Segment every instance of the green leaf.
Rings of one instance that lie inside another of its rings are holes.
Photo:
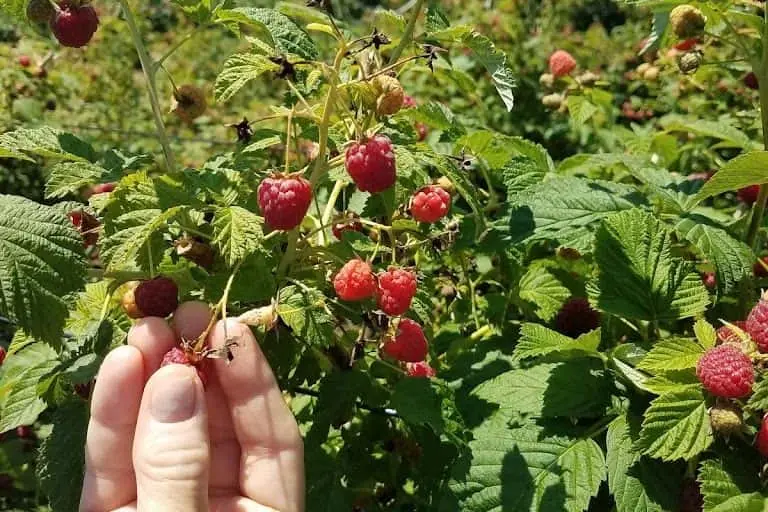
[[[294,336],[305,341],[310,344],[320,346],[329,346],[335,337],[333,319],[326,305],[324,295],[317,289],[300,287],[293,284],[280,290],[277,302],[277,311],[279,316],[286,325],[292,329]]]
[[[620,415],[609,426],[606,439],[607,453],[608,482],[610,491],[616,502],[617,512],[660,512],[676,509],[679,493],[679,478],[672,478],[674,468],[640,454],[634,449],[629,421],[626,415]]]
[[[276,71],[280,67],[264,56],[255,54],[243,53],[241,54],[235,54],[226,61],[223,69],[216,79],[214,87],[214,94],[217,101],[221,102],[225,102],[230,99],[249,82],[258,78],[265,73]]]
[[[760,483],[758,476],[760,469],[760,462],[755,456],[739,457],[743,452],[718,459],[709,459],[702,462],[700,466],[698,480],[701,485],[701,491],[704,497],[704,510],[708,512],[764,512],[765,508],[768,503],[760,493]]]
[[[768,151],[754,151],[738,156],[729,161],[704,184],[697,194],[696,198],[701,201],[709,197],[729,191],[737,190],[752,185],[768,183]]]
[[[707,349],[715,346],[717,342],[717,333],[715,328],[703,318],[699,318],[694,325],[694,332],[699,343],[703,348]]]
[[[451,486],[463,512],[521,511],[542,512],[582,512],[586,510],[592,497],[597,494],[599,488],[606,475],[605,459],[602,451],[594,440],[549,434],[538,427],[528,426],[523,428],[481,431],[469,445],[471,459],[467,463],[466,474],[461,474],[458,469]]]
[[[287,17],[276,10],[265,8],[242,7],[234,9],[218,11],[218,20],[224,22],[245,23],[262,31],[267,43],[275,49],[276,53],[295,54],[305,59],[312,60],[318,58],[318,51],[314,43],[308,34]]]
[[[602,311],[627,318],[652,321],[663,320],[674,320],[694,316],[704,311],[709,303],[709,295],[698,274],[692,272],[691,264],[672,256],[672,240],[669,232],[656,217],[647,212],[636,209],[611,215],[603,223],[596,235],[595,256],[598,272],[597,276],[588,286],[591,301]]]
[[[587,180],[573,177],[555,177],[531,188],[517,201],[518,205],[512,209],[510,220],[510,235],[514,242],[542,240],[550,240],[561,241],[568,240],[577,234],[583,234],[584,227],[589,234],[595,229],[595,224],[612,213],[633,208],[641,200],[634,187],[607,182]]]
[[[549,321],[555,316],[562,306],[565,301],[571,296],[571,292],[545,268],[540,266],[531,266],[519,283],[519,294],[520,298],[532,303],[536,306],[536,315],[544,321]]]
[[[492,81],[496,89],[508,111],[511,111],[514,105],[514,98],[513,91],[516,86],[515,78],[511,69],[508,65],[506,56],[501,50],[497,49],[491,40],[483,35],[471,29],[462,39],[464,44],[472,50],[476,58],[486,69],[490,73]]]
[[[41,205],[20,197],[0,195],[0,311],[31,335],[50,343],[57,344],[67,315],[66,296],[80,289],[84,284],[86,273],[82,238],[73,228],[69,219],[54,208]],[[43,322],[40,317],[41,313],[46,316]]]
[[[681,217],[679,221],[675,226],[675,230],[696,247],[702,258],[712,263],[715,268],[718,287],[722,293],[730,293],[742,279],[752,275],[752,264],[755,260],[755,255],[747,245],[733,237],[723,229],[710,225],[711,221],[698,215],[693,215],[689,217]]]
[[[26,22],[26,16],[25,11],[28,0],[0,0],[0,13],[9,15],[10,17],[15,18],[17,21]]]
[[[663,376],[655,376],[647,379],[644,384],[646,390],[657,395],[664,395],[672,392],[685,391],[689,389],[699,389],[700,383],[694,371],[680,371],[678,372],[668,372]]]
[[[704,137],[720,139],[722,142],[718,146],[748,149],[758,146],[748,135],[729,124],[721,120],[715,121],[703,119],[689,118],[681,118],[673,117],[671,121],[665,123],[664,128],[669,132],[686,132],[695,134]]]
[[[440,397],[432,386],[430,379],[414,378],[406,378],[399,381],[395,387],[391,400],[392,405],[402,419],[408,423],[416,425],[428,425],[438,434],[443,431],[444,425],[441,409],[441,401]]]
[[[13,361],[15,365],[3,370],[3,377],[0,383],[0,434],[19,426],[33,424],[41,413],[47,408],[46,404],[38,395],[38,383],[58,366],[55,352],[49,347],[41,343],[37,343],[10,357],[5,365],[9,365]]]
[[[151,250],[155,258],[160,259],[160,255],[154,249],[155,238],[178,216],[188,208],[180,206],[162,210],[139,210],[122,216],[121,221],[129,221],[132,225],[110,235],[103,243],[103,258],[107,261],[109,270],[117,270],[133,266],[137,260],[139,256],[143,256]]]
[[[567,100],[568,111],[573,121],[578,125],[584,125],[593,115],[599,111],[598,107],[593,104],[585,96],[570,95]]]
[[[747,403],[746,408],[752,411],[759,412],[764,410],[768,410],[768,379],[764,378],[756,383],[753,388],[753,392]]]
[[[704,352],[704,348],[694,340],[687,338],[668,338],[655,343],[653,347],[643,359],[637,367],[641,370],[648,371],[652,373],[662,373],[672,370],[682,370],[695,368],[699,359]]]
[[[665,460],[690,459],[705,450],[712,442],[712,433],[705,399],[700,389],[690,389],[663,395],[653,400],[645,414],[638,447],[647,455]]]
[[[0,158],[7,157],[35,161],[29,155],[34,155],[43,157],[75,161],[84,161],[93,156],[93,149],[85,142],[71,134],[48,127],[29,129],[20,129],[0,134]]]
[[[87,427],[89,419],[88,402],[83,400],[72,400],[55,412],[53,419],[53,428],[50,435],[42,442],[37,462],[37,476],[42,490],[48,498],[52,510],[66,512],[78,510],[83,480],[85,461],[85,443]]]
[[[546,169],[541,168],[535,161],[527,157],[518,156],[512,158],[500,171],[505,186],[507,190],[507,202],[511,204],[516,204],[520,196],[534,186],[542,182],[546,174]]]
[[[538,357],[557,352],[570,352],[585,355],[596,352],[600,342],[600,329],[581,336],[576,340],[535,323],[523,323],[520,333],[520,338],[514,350],[514,356],[519,359]]]
[[[263,219],[250,211],[238,206],[220,207],[216,212],[213,225],[214,231],[214,238],[213,243],[226,262],[228,266],[232,267],[260,249],[263,236],[262,227]]]
[[[52,167],[47,181],[45,187],[45,195],[48,199],[65,197],[66,195],[77,193],[84,187],[100,181],[99,180],[107,172],[99,166],[91,164],[87,162],[62,162]]]

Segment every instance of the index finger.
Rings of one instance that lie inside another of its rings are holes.
[[[241,446],[240,473],[240,490],[246,496],[261,504],[283,511],[303,511],[304,481],[303,445],[296,421],[287,406],[271,369],[250,329],[232,318],[225,322],[219,321],[211,333],[210,344],[213,348],[222,348],[229,340],[236,341],[231,362],[224,359],[215,359],[214,366],[221,387],[230,409],[235,434]]]

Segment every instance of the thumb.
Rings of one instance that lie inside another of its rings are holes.
[[[144,390],[133,447],[133,461],[136,474],[138,511],[208,511],[209,443],[207,428],[207,415],[202,384],[193,368],[174,364],[159,369],[149,380]]]

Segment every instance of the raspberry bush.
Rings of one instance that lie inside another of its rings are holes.
[[[620,10],[613,2],[409,1],[400,10],[365,11],[357,2],[280,3],[273,7],[189,0],[152,5],[0,0],[2,11],[28,26],[8,69],[0,70],[9,109],[1,118],[0,157],[4,169],[44,169],[44,198],[0,195],[0,310],[14,330],[0,345],[0,509],[77,510],[90,391],[106,352],[123,343],[133,321],[146,316],[169,317],[185,300],[203,300],[219,318],[232,317],[253,330],[301,427],[305,445],[309,510],[516,511],[757,511],[766,508],[768,381],[766,377],[765,224],[768,106],[768,34],[763,3],[744,0],[642,1]],[[203,337],[179,340],[163,362],[193,365],[205,383],[211,358],[238,358],[238,338],[214,351]],[[77,107],[84,121],[124,119],[127,125],[96,135],[63,128]],[[31,112],[36,98],[55,98],[45,127]],[[89,87],[72,86],[69,69],[89,69]],[[51,56],[38,56],[26,41],[46,37]]]

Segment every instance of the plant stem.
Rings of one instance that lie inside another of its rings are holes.
[[[150,56],[142,39],[137,23],[129,6],[127,0],[119,0],[127,23],[147,82],[147,87],[158,137],[163,150],[167,171],[172,172],[175,168],[175,161],[166,132],[156,86],[156,73],[155,64]]]
[[[407,46],[411,43],[416,24],[423,7],[425,0],[417,0],[412,12],[404,33],[399,44],[391,54],[389,62],[391,64],[396,62]]]
[[[764,25],[764,30],[762,36],[762,52],[759,69],[754,70],[758,76],[760,105],[764,148],[768,149],[768,9],[765,14],[767,21]],[[764,184],[760,186],[758,198],[753,207],[752,216],[746,238],[746,242],[751,248],[756,249],[755,247],[765,211],[768,194],[768,185]]]

